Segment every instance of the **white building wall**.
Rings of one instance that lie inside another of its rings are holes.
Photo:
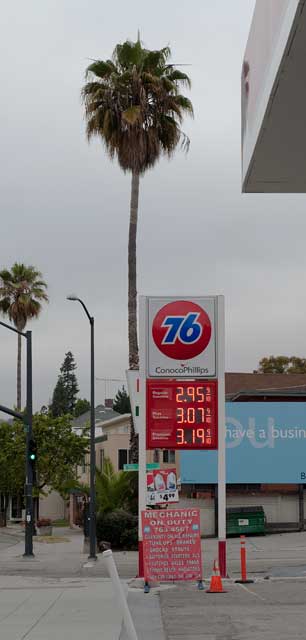
[[[58,492],[52,491],[49,495],[40,498],[39,505],[39,516],[40,518],[44,517],[53,520],[63,519],[65,516],[65,502]]]

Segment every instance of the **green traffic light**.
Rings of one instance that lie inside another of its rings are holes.
[[[30,453],[30,458],[31,460],[35,460],[36,457],[34,453],[32,453],[31,455]]]

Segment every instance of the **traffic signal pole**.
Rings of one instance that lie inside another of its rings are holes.
[[[26,433],[26,472],[25,495],[25,510],[26,514],[25,531],[25,548],[24,557],[33,557],[33,475],[33,465],[30,459],[30,443],[32,440],[32,413],[33,409],[32,390],[32,338],[31,331],[26,331],[27,347],[27,383],[26,398],[27,396],[26,413],[24,418],[24,422]]]
[[[19,413],[0,404],[0,410],[22,421],[26,432],[26,455],[25,508],[26,513],[25,532],[25,548],[24,557],[33,557],[33,496],[32,492],[33,488],[33,468],[30,461],[29,450],[29,445],[32,438],[32,420],[33,412],[32,389],[32,332],[28,331],[24,333],[5,323],[0,320],[0,325],[26,338],[27,344],[27,371],[26,394],[26,409],[25,414]]]

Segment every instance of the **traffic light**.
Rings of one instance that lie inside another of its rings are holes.
[[[28,455],[30,464],[31,464],[33,470],[35,468],[35,464],[37,460],[37,445],[34,439],[30,439],[29,444]]]
[[[30,439],[29,444],[29,459],[32,464],[35,463],[37,456],[37,447],[36,442],[32,439]]]

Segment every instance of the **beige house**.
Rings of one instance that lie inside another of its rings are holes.
[[[96,467],[102,471],[105,458],[109,458],[116,472],[123,470],[125,464],[129,463],[130,423],[130,413],[127,414],[116,414],[115,416],[103,421],[102,429],[103,433],[96,436],[96,444],[95,448],[96,452]],[[165,468],[176,467],[179,474],[179,455],[177,451],[161,450],[152,450],[147,452],[147,462],[159,462],[161,468]],[[82,468],[80,468],[79,477],[80,482],[89,483],[89,465],[90,459],[89,454],[87,454]]]

